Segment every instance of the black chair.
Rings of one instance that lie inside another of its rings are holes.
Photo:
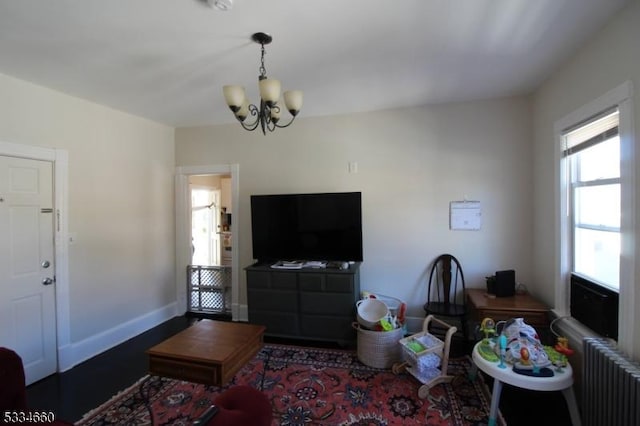
[[[442,254],[434,262],[430,273],[427,296],[427,301],[424,305],[424,309],[427,316],[431,314],[437,317],[443,317],[456,318],[460,321],[461,327],[459,328],[466,344],[468,339],[467,320],[468,311],[466,306],[465,285],[463,270],[458,260],[453,256],[449,254]]]

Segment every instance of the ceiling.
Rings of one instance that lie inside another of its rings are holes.
[[[536,88],[563,60],[602,27],[628,0],[320,0],[234,0],[232,9],[224,12],[208,6],[203,0],[0,0],[0,73],[14,77],[176,127],[218,124],[235,121],[222,96],[223,84],[244,84],[251,99],[256,100],[261,47],[249,40],[252,33],[260,31],[273,35],[273,42],[266,47],[265,63],[268,76],[282,80],[283,89],[302,89],[305,97],[301,117],[328,115],[526,94]]]

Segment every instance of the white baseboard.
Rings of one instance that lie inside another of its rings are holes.
[[[63,372],[101,353],[162,323],[176,316],[178,311],[176,301],[163,307],[145,314],[97,334],[81,341],[72,343],[58,348],[58,371]]]
[[[425,318],[426,317],[411,317],[407,316],[405,321],[406,325],[407,333],[410,334],[414,334],[419,333],[423,331],[423,326]]]
[[[244,322],[248,321],[248,305],[244,304],[245,305],[239,304],[235,304],[233,305],[232,306],[232,317],[233,321],[244,321]]]

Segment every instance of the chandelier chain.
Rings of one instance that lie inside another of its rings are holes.
[[[260,78],[262,79],[267,77],[266,74],[265,62],[264,59],[266,51],[264,45],[265,44],[261,44],[261,65],[259,69],[260,73]]]

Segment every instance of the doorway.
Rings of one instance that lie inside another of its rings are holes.
[[[241,319],[238,303],[238,293],[239,283],[237,245],[238,236],[236,230],[238,213],[238,165],[220,165],[214,166],[179,167],[176,173],[176,237],[177,283],[177,301],[183,312],[206,313],[216,313],[230,315],[233,321]]]
[[[70,338],[68,260],[68,246],[67,233],[68,215],[67,211],[68,199],[67,193],[68,183],[68,154],[65,150],[45,148],[0,141],[0,158],[11,163],[19,162],[17,173],[22,176],[19,191],[23,196],[30,182],[44,189],[42,182],[33,180],[39,172],[34,171],[46,164],[48,180],[47,189],[53,192],[50,198],[47,194],[48,202],[34,210],[33,216],[39,216],[38,222],[47,222],[51,232],[51,238],[46,237],[41,242],[48,240],[51,245],[48,249],[50,259],[39,259],[35,262],[22,263],[22,267],[36,263],[39,275],[34,283],[38,289],[45,288],[44,293],[35,297],[42,302],[42,314],[49,319],[37,322],[35,314],[24,318],[16,318],[15,314],[27,313],[24,304],[35,300],[33,296],[19,298],[20,309],[10,309],[21,328],[19,341],[4,343],[13,345],[22,357],[25,364],[26,384],[28,385],[56,371],[63,371],[73,365],[73,361],[63,349],[70,344]],[[24,327],[30,325],[37,327],[45,325],[49,328],[46,334],[46,340],[40,340],[42,352],[37,350],[37,345],[23,339],[30,336],[43,336],[36,330],[24,331]],[[21,259],[26,260],[35,252],[26,245],[15,249],[24,254]],[[29,225],[26,221],[27,215],[20,218],[22,225]],[[5,196],[4,205],[8,208],[10,203]],[[38,249],[40,256],[46,253]],[[54,312],[52,318],[47,312]],[[32,231],[28,231],[20,234],[28,234]],[[42,229],[38,223],[38,230]],[[1,310],[7,314],[6,309]]]
[[[227,316],[231,314],[231,298],[232,290],[231,275],[232,269],[231,258],[232,250],[230,225],[232,208],[231,201],[230,185],[225,183],[231,181],[231,176],[227,174],[223,175],[212,174],[189,176],[189,199],[191,203],[191,227],[192,257],[191,262],[188,266],[187,280],[187,306],[190,314],[209,314]]]

